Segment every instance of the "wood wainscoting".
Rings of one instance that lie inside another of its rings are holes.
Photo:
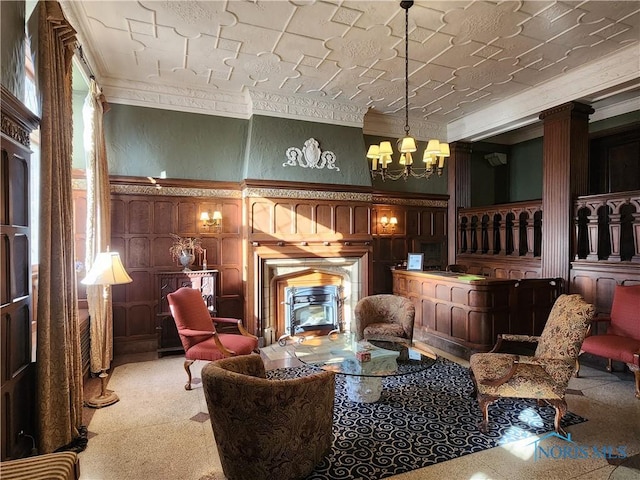
[[[430,262],[444,267],[446,263],[447,196],[372,192],[370,188],[322,184],[247,180],[241,184],[223,182],[168,179],[157,180],[153,185],[147,178],[111,176],[112,211],[112,234],[111,249],[119,252],[133,283],[113,287],[114,309],[114,350],[116,354],[155,351],[157,346],[156,316],[159,312],[155,279],[158,272],[179,271],[182,267],[172,261],[169,251],[172,240],[169,234],[201,238],[203,247],[207,249],[207,268],[219,271],[216,294],[218,315],[242,319],[253,334],[262,335],[263,319],[268,312],[258,291],[260,258],[362,258],[364,265],[359,267],[363,293],[390,293],[392,286],[390,267],[407,259],[407,252],[426,251]],[[76,240],[76,259],[83,265],[86,216],[86,188],[83,171],[76,171],[74,181]],[[220,232],[207,228],[199,219],[202,212],[222,211],[222,227]],[[380,232],[378,225],[378,212],[390,212],[399,219],[396,231]],[[84,288],[79,283],[79,299],[86,299]],[[201,269],[201,259],[197,258],[193,269]],[[84,270],[80,267],[77,278],[83,278]]]

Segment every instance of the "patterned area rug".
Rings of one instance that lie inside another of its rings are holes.
[[[306,480],[380,479],[403,473],[535,435],[552,431],[555,410],[551,407],[539,407],[535,401],[512,399],[501,399],[490,406],[490,431],[485,435],[476,428],[482,416],[477,401],[471,396],[472,384],[467,369],[451,361],[439,359],[433,367],[418,373],[386,378],[381,399],[373,404],[356,403],[347,399],[343,375],[336,375],[336,395],[334,413],[334,442],[329,454]],[[304,376],[315,370],[311,367],[296,367],[270,371],[269,376],[277,379]],[[564,428],[587,420],[569,412],[561,421]]]

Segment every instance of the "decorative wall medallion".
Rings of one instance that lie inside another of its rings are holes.
[[[336,156],[334,152],[328,151],[321,152],[318,141],[313,138],[309,138],[304,144],[302,150],[296,147],[291,147],[287,149],[286,154],[288,161],[283,163],[283,167],[292,166],[299,166],[305,168],[311,168],[322,169],[326,167],[326,169],[340,171],[339,167],[335,166]]]

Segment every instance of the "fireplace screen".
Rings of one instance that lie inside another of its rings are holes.
[[[341,329],[342,323],[342,309],[341,290],[340,286],[332,285],[328,286],[302,287],[285,287],[286,306],[285,311],[285,327],[288,336],[305,335],[313,334],[320,335],[327,334],[332,330]]]

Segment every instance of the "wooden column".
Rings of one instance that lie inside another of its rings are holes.
[[[448,160],[447,170],[448,178],[448,191],[449,195],[448,208],[448,264],[456,264],[457,247],[458,243],[463,243],[457,238],[460,233],[457,223],[458,219],[457,212],[459,208],[466,208],[470,207],[471,199],[471,144],[464,142],[455,142],[450,145],[451,155]],[[467,247],[467,252],[471,248],[469,231],[470,223],[467,223],[467,230],[468,240]]]
[[[574,102],[570,102],[542,112],[540,116],[544,127],[543,150],[543,217],[544,225],[542,243],[542,277],[559,277],[565,279],[565,285],[569,285],[570,262],[573,257],[572,247],[575,243],[574,239],[575,231],[572,227],[572,205],[577,196],[588,193],[588,157],[589,145],[588,126],[589,114],[595,112],[590,106]]]

